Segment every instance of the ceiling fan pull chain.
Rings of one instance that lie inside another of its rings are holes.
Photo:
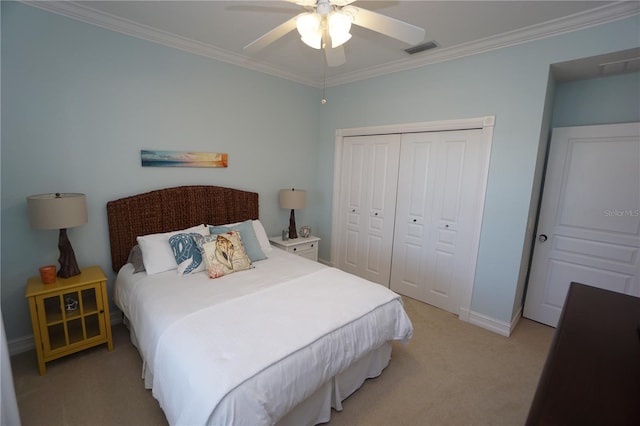
[[[327,47],[323,47],[323,56],[323,87],[321,103],[323,105],[327,103],[325,96],[326,83],[327,63],[326,56],[324,51]]]

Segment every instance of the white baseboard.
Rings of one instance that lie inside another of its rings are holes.
[[[10,357],[11,356],[16,355],[34,349],[35,346],[34,343],[33,335],[27,335],[7,342]]]
[[[334,266],[331,262],[321,258],[318,258],[318,262],[330,267],[332,267]]]
[[[459,314],[459,319],[501,335],[507,337],[509,337],[515,328],[521,317],[522,311],[522,307],[520,307],[510,322],[501,321],[473,311],[462,309]]]
[[[518,310],[516,312],[514,316],[511,321],[511,322],[510,335],[516,327],[522,317],[522,314],[523,306],[520,306]]]
[[[35,345],[34,341],[33,334],[31,334],[26,336],[20,337],[7,342],[10,357],[11,356],[26,352],[34,349]],[[110,312],[110,322],[112,326],[118,324],[122,323],[122,313],[118,309],[114,309],[113,312]]]

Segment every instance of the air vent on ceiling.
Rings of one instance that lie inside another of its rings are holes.
[[[424,43],[407,48],[405,51],[406,52],[412,55],[421,52],[432,49],[437,47],[437,45],[434,41],[430,41]]]

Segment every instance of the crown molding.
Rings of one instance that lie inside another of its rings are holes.
[[[623,19],[640,14],[640,2],[634,1],[624,1],[611,5],[607,5],[587,11],[505,33],[446,48],[435,49],[418,58],[409,58],[373,67],[356,72],[343,74],[334,78],[328,79],[326,83],[328,87],[349,83],[392,73],[421,67],[512,46],[559,35]]]
[[[116,32],[180,50],[250,69],[310,86],[320,87],[320,83],[314,80],[282,70],[267,64],[261,63],[250,58],[215,46],[211,44],[202,42],[178,35],[120,17],[71,1],[45,1],[19,0],[24,4]]]
[[[440,48],[415,58],[409,58],[326,79],[326,86],[330,87],[451,60],[525,43],[615,21],[640,14],[640,1],[621,1],[611,5],[607,5],[587,11],[524,28],[447,48]],[[22,0],[22,3],[113,31],[159,44],[246,68],[313,87],[322,87],[322,81],[318,81],[285,71],[270,65],[262,63],[245,56],[218,47],[161,30],[129,20],[71,1],[40,1]]]

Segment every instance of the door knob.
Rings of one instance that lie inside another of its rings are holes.
[[[544,242],[547,241],[548,238],[546,234],[540,234],[538,238],[540,242]]]

